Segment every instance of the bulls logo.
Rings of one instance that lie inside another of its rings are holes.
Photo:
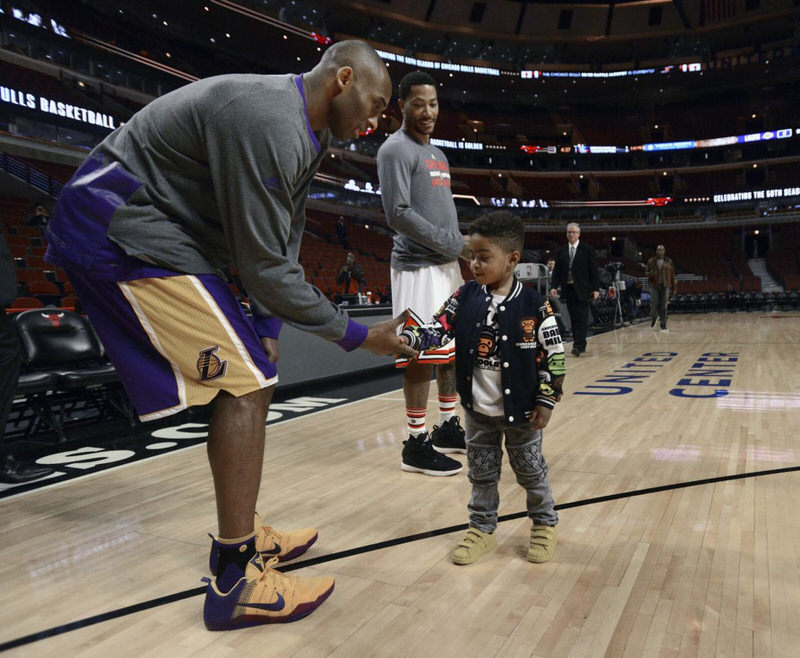
[[[204,349],[199,352],[199,357],[197,363],[197,367],[201,381],[210,381],[225,376],[228,364],[227,360],[222,361],[216,354],[219,349],[218,345]]]
[[[41,316],[50,322],[53,327],[59,327],[64,315],[63,311],[62,313],[41,313]]]
[[[477,353],[480,358],[489,358],[497,353],[497,346],[494,335],[491,331],[485,331],[481,333],[477,347]]]
[[[522,330],[522,338],[524,343],[531,343],[536,341],[535,332],[537,321],[533,318],[523,318],[520,323]]]

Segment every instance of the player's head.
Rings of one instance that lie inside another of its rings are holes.
[[[405,75],[398,85],[398,104],[403,116],[403,126],[414,136],[420,139],[427,140],[434,130],[439,111],[436,83],[430,75],[419,70]]]
[[[570,244],[575,244],[579,240],[580,234],[580,227],[578,223],[571,222],[567,226],[566,231],[567,239]]]
[[[373,48],[363,41],[347,40],[332,45],[309,75],[321,78],[329,94],[330,99],[326,114],[327,124],[336,138],[343,141],[354,139],[367,130],[376,128],[380,114],[386,107],[391,96],[391,81],[385,65]]]
[[[546,264],[548,271],[552,272],[554,270],[555,264],[555,260],[552,258],[548,259],[548,260]]]
[[[664,258],[666,251],[664,245],[658,245],[656,249],[656,252],[657,258],[662,259]]]
[[[524,225],[519,217],[508,211],[496,211],[479,217],[467,227],[470,238],[471,260],[471,269],[478,282],[492,289],[502,286],[513,276],[514,267],[519,263],[524,245]]]

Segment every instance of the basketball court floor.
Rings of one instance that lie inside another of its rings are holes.
[[[471,566],[454,566],[447,555],[466,530],[469,485],[465,472],[446,479],[404,473],[399,468],[405,421],[400,379],[369,397],[328,394],[328,402],[305,399],[306,414],[283,413],[269,424],[259,511],[276,528],[318,526],[319,540],[304,557],[283,567],[299,574],[330,574],[336,578],[336,591],[316,612],[299,622],[221,633],[208,632],[202,623],[202,577],[207,575],[209,533],[217,525],[202,422],[165,428],[147,444],[153,458],[109,461],[105,470],[76,468],[93,453],[51,458],[50,463],[82,475],[18,493],[9,490],[0,501],[2,612],[0,647],[13,656],[483,656],[726,656],[791,657],[800,653],[800,313],[739,313],[671,317],[669,334],[641,324],[591,338],[587,355],[567,358],[566,393],[545,432],[544,450],[560,515],[558,550],[553,561],[538,566],[525,561],[530,522],[524,516],[524,493],[504,463],[497,551]],[[427,423],[439,421],[432,401]]]

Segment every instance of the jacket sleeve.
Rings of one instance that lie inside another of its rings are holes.
[[[538,345],[537,356],[537,374],[539,381],[539,387],[536,399],[536,405],[552,408],[562,395],[563,385],[566,370],[565,365],[564,348],[556,320],[549,302],[543,300],[538,313],[539,318],[537,338]]]
[[[400,336],[405,336],[410,346],[414,349],[420,351],[435,349],[447,344],[454,338],[456,317],[461,295],[461,287],[442,305],[434,315],[431,322],[426,324],[418,324],[410,317],[406,322]]]
[[[596,253],[593,247],[587,245],[588,248],[587,253],[587,258],[589,270],[590,283],[592,292],[600,290],[600,278],[597,264]]]
[[[562,284],[562,268],[561,263],[560,252],[557,252],[555,258],[555,263],[551,277],[550,286],[551,289],[556,288],[556,289],[561,288]]]
[[[655,284],[654,262],[652,258],[648,260],[646,266],[646,274],[648,281],[651,286]]]
[[[303,135],[288,131],[266,135],[252,110],[253,98],[241,98],[206,120],[205,136],[220,217],[244,287],[258,305],[259,314],[265,311],[297,327],[338,343],[346,350],[356,349],[366,337],[368,328],[355,322],[306,281],[303,269],[297,261],[297,253],[304,226],[304,201],[305,189],[312,165],[303,152]]]

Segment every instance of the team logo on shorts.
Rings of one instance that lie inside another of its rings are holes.
[[[215,353],[220,349],[218,345],[215,346],[203,349],[199,353],[199,357],[197,363],[197,367],[201,381],[208,381],[223,377],[226,373],[228,364],[227,360],[222,361]]]

